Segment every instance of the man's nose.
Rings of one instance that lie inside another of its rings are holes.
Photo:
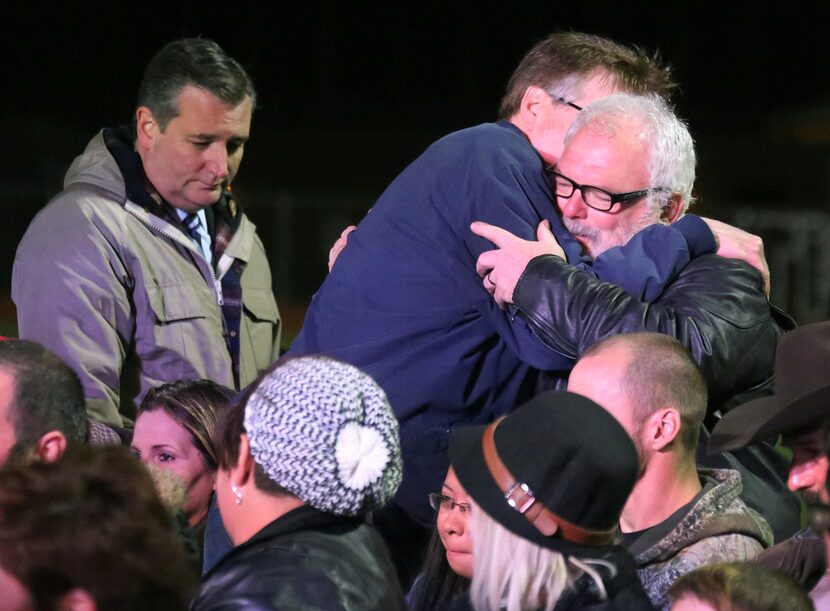
[[[557,196],[558,204],[563,216],[569,218],[585,218],[587,207],[583,200],[581,191],[575,189],[570,197]]]
[[[207,150],[206,165],[206,169],[218,178],[223,179],[229,175],[228,158],[228,153],[224,144],[220,142],[216,142]]]
[[[816,484],[815,467],[811,464],[804,464],[792,467],[789,473],[787,485],[789,489],[794,492],[801,490],[806,490],[811,488]]]

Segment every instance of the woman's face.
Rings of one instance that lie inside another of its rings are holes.
[[[181,425],[163,409],[141,412],[136,421],[131,447],[143,463],[171,471],[184,482],[187,495],[183,509],[191,524],[198,524],[206,516],[214,484],[215,472],[207,467],[200,451],[196,448],[190,435]]]
[[[452,467],[450,467],[441,490],[442,498],[437,517],[437,527],[440,539],[445,549],[448,563],[454,572],[467,579],[471,579],[473,563],[472,552],[472,540],[469,530],[469,521],[471,510],[470,499],[466,492],[461,485]]]

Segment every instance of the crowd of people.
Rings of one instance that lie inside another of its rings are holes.
[[[231,188],[248,140],[257,94],[245,69],[211,40],[186,38],[164,46],[147,65],[132,122],[98,132],[68,170],[64,189],[34,219],[17,249],[12,284],[20,338],[0,340],[0,610],[220,609],[733,610],[830,609],[830,487],[830,322],[800,326],[768,301],[770,279],[760,239],[719,221],[691,215],[696,161],[693,139],[669,101],[676,84],[658,57],[590,34],[558,31],[532,46],[508,82],[497,121],[454,132],[433,144],[395,179],[356,228],[345,230],[330,252],[328,276],[314,297],[298,338],[280,355],[281,324],[264,247]]]

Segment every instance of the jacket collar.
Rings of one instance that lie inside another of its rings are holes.
[[[131,128],[126,125],[114,128],[104,128],[103,135],[105,146],[115,161],[123,177],[127,200],[136,203],[154,215],[164,218],[176,226],[180,225],[178,217],[167,202],[158,195],[146,176],[141,159],[135,149]],[[242,217],[238,203],[229,191],[225,191],[217,202],[206,210],[209,235],[214,235],[214,214],[218,217],[216,221],[221,221],[221,225],[228,227],[228,235],[233,235],[240,223]]]
[[[306,530],[323,530],[334,533],[344,533],[357,527],[365,521],[363,517],[352,518],[335,515],[323,512],[308,505],[304,505],[290,511],[267,525],[247,541],[239,546],[240,548],[280,536]]]
[[[327,532],[333,534],[344,534],[356,528],[365,522],[365,517],[361,516],[353,518],[333,515],[321,511],[308,505],[303,505],[281,516],[267,525],[245,542],[235,547],[229,552],[210,570],[208,574],[224,570],[227,565],[250,550],[266,545],[275,539],[294,533],[310,530]]]

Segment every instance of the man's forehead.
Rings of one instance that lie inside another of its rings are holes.
[[[189,130],[211,134],[229,129],[236,131],[244,131],[245,137],[250,127],[251,117],[253,109],[253,99],[247,95],[236,105],[226,103],[208,90],[192,85],[185,85],[179,92],[176,98],[177,114],[171,121],[178,120],[185,123]]]
[[[647,160],[644,144],[633,132],[623,129],[606,130],[602,125],[592,122],[584,125],[569,138],[557,166],[566,175],[572,169],[579,168],[583,171],[589,171],[601,174],[610,173],[628,174],[647,171]]]
[[[823,451],[826,445],[828,429],[820,424],[817,424],[811,427],[806,427],[783,434],[783,444],[793,449],[798,448],[806,448],[822,450]]]

